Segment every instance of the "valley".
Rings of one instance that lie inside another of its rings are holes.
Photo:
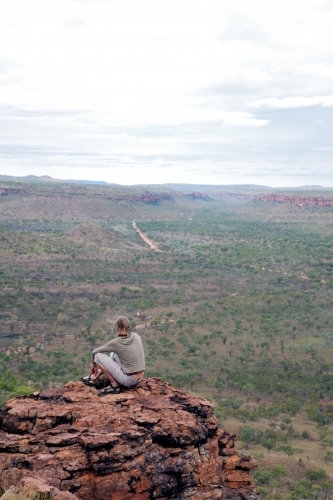
[[[160,377],[174,386],[211,400],[222,427],[238,435],[237,448],[257,459],[260,465],[254,476],[263,499],[325,498],[325,492],[333,493],[333,411],[330,404],[333,399],[333,215],[331,203],[291,203],[271,198],[333,199],[333,191],[315,188],[289,192],[255,187],[196,190],[191,187],[186,191],[170,187],[142,186],[133,187],[2,181],[0,187],[0,327],[2,372],[0,378],[1,403],[14,396],[42,389],[59,387],[70,380],[77,380],[88,371],[91,350],[112,338],[115,318],[121,314],[127,315],[143,339],[147,360],[147,376]],[[312,496],[302,496],[304,491],[310,491]]]

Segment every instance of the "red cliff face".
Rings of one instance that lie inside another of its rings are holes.
[[[79,382],[70,382],[61,389],[55,389],[9,401],[1,410],[0,451],[0,486],[5,489],[11,484],[40,482],[40,488],[53,488],[59,490],[57,498],[78,498],[84,500],[143,500],[172,498],[198,500],[205,499],[254,500],[258,498],[249,473],[257,464],[249,457],[240,455],[234,447],[234,435],[218,429],[218,422],[208,401],[192,397],[157,379],[144,379],[137,387],[119,394],[98,397],[96,389],[87,387]],[[68,492],[66,497],[61,497],[61,491]]]
[[[260,195],[255,198],[256,201],[265,201],[292,204],[300,206],[333,206],[333,199],[326,197],[305,197],[293,196],[274,194],[268,194],[266,195]]]

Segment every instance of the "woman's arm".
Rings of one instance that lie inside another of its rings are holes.
[[[112,352],[114,348],[117,344],[117,339],[113,339],[106,344],[93,350],[92,353],[92,360],[94,359],[94,355],[97,353],[102,352]]]

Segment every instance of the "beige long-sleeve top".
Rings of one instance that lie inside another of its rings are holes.
[[[115,352],[118,356],[122,366],[124,373],[133,373],[143,371],[145,370],[145,357],[142,342],[140,336],[135,332],[131,332],[125,337],[118,337],[110,341],[106,344],[92,351],[92,358],[96,353],[105,352]]]

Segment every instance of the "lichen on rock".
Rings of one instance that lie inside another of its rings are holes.
[[[4,489],[32,478],[37,479],[57,490],[68,492],[83,500],[143,500],[172,498],[198,500],[204,499],[257,500],[257,492],[250,476],[250,471],[257,463],[249,457],[237,453],[234,444],[235,435],[220,430],[210,402],[187,394],[156,378],[146,378],[135,387],[118,395],[98,396],[96,389],[85,386],[80,382],[70,382],[63,387],[12,399],[0,411],[0,486]]]

